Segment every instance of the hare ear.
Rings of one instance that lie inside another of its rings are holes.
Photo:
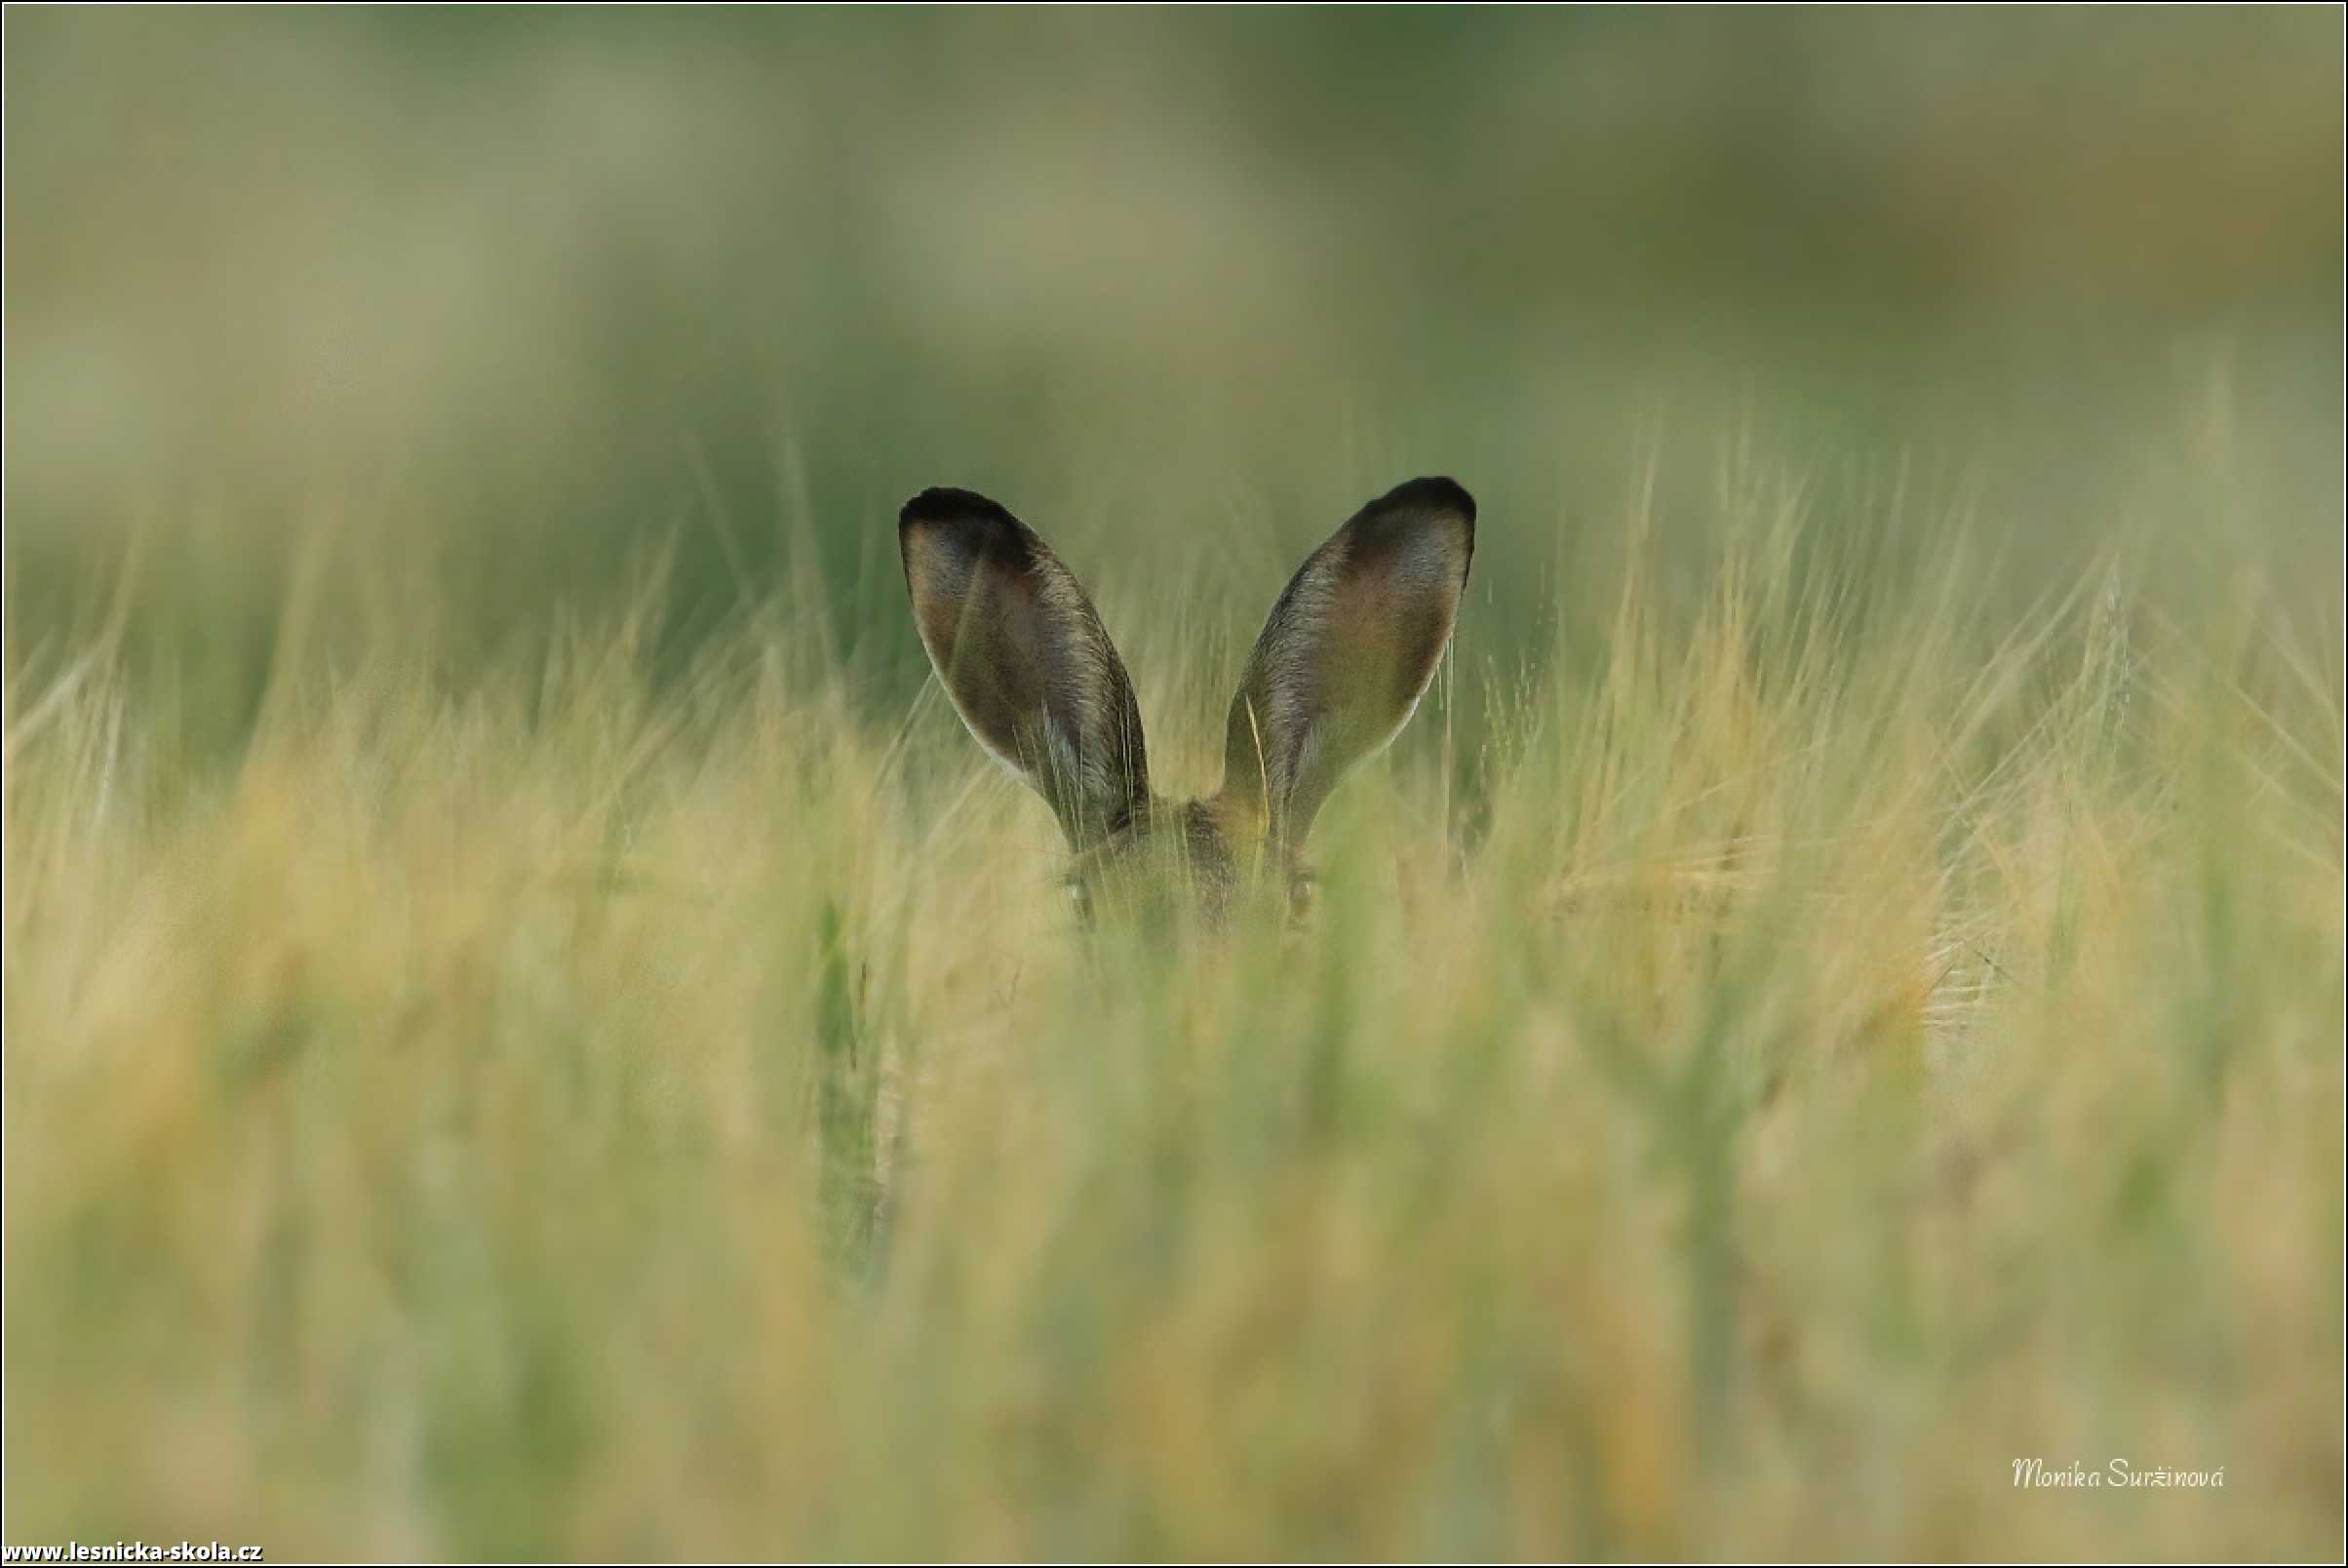
[[[974,738],[1046,799],[1072,846],[1079,848],[1120,832],[1149,806],[1148,770],[1138,705],[1121,660],[1080,585],[1039,537],[999,504],[971,491],[943,488],[924,490],[903,506],[899,522],[901,553],[917,629],[944,688]]]
[[[1406,723],[1424,693],[1454,627],[1472,554],[1476,509],[1470,494],[1449,478],[1420,478],[1367,504],[1306,561],[1279,597],[1255,646],[1227,722],[1225,795],[1263,818],[1275,841],[1300,846],[1326,796],[1351,767],[1385,747]]]

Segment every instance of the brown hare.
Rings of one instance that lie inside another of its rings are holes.
[[[1044,541],[1000,504],[966,490],[928,489],[903,506],[898,529],[915,624],[944,689],[973,737],[1049,804],[1076,857],[1069,886],[1083,917],[1099,902],[1129,903],[1187,879],[1211,919],[1259,886],[1284,890],[1293,915],[1305,913],[1312,884],[1301,851],[1318,808],[1342,777],[1395,737],[1428,688],[1456,621],[1472,556],[1476,506],[1468,491],[1449,478],[1415,478],[1366,505],[1307,559],[1277,600],[1254,647],[1227,719],[1224,784],[1213,797],[1176,804],[1152,793],[1141,715],[1125,667],[1085,592]]]

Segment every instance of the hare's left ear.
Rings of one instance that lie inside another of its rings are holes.
[[[1148,768],[1138,704],[1121,660],[1080,585],[1041,539],[1001,505],[969,490],[931,488],[905,504],[899,518],[901,552],[916,626],[942,685],[973,736],[1049,803],[1072,847],[1081,849],[1125,830],[1150,805]]]
[[[1476,508],[1468,492],[1447,477],[1410,480],[1363,508],[1307,560],[1279,598],[1254,647],[1227,722],[1225,798],[1260,816],[1276,842],[1301,846],[1321,803],[1349,769],[1385,747],[1406,723],[1428,685],[1454,626],[1472,556]]]

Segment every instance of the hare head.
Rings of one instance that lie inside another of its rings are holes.
[[[1123,904],[1187,880],[1212,918],[1260,887],[1281,890],[1298,916],[1310,903],[1311,881],[1301,852],[1318,807],[1347,773],[1396,736],[1428,686],[1456,620],[1473,551],[1475,502],[1449,478],[1419,478],[1367,504],[1306,560],[1277,600],[1254,647],[1226,721],[1224,784],[1213,797],[1176,804],[1153,794],[1140,712],[1126,669],[1084,590],[1043,540],[1000,504],[965,490],[928,489],[903,506],[898,529],[915,624],[946,694],[976,740],[1050,804],[1075,857],[1069,886],[1083,916],[1101,900]]]

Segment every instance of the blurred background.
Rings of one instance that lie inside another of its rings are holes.
[[[998,494],[1096,578],[1108,557],[1249,609],[1357,502],[1413,471],[1455,471],[1485,499],[1485,596],[1552,608],[1634,488],[1709,490],[1724,444],[1762,438],[1811,484],[1881,498],[1859,512],[1968,522],[2023,594],[2063,578],[2124,521],[2160,540],[2147,569],[2198,583],[2245,569],[2322,593],[2340,568],[2341,19],[2330,9],[2170,12],[721,11],[11,12],[7,24],[7,595],[12,655],[118,618],[227,739],[256,703],[289,584],[305,570],[349,605],[325,625],[428,635],[454,669],[531,641],[556,603],[593,607],[665,550],[675,654],[781,584],[891,703],[922,675],[898,608],[890,520],[905,494],[939,482]],[[2222,505],[2162,466],[2189,448],[2195,473],[2228,475]]]

